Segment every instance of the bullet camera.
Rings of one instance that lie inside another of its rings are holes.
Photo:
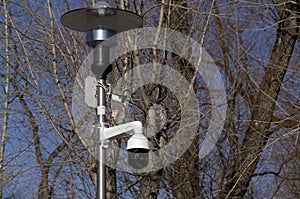
[[[149,146],[149,142],[146,137],[142,134],[140,133],[136,133],[129,139],[127,143],[128,159],[128,163],[135,169],[141,169],[147,166],[148,165],[149,157],[149,150],[150,152]]]

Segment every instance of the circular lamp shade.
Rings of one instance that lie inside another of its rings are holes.
[[[102,7],[100,8],[84,8],[73,10],[67,12],[62,15],[61,20],[62,24],[70,29],[82,32],[86,32],[93,29],[100,29],[98,28],[108,29],[116,32],[117,33],[137,28],[142,27],[143,21],[142,17],[134,13],[129,11],[106,7]]]

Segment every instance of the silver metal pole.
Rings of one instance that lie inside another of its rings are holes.
[[[98,183],[97,188],[97,199],[106,199],[106,167],[104,163],[100,161],[104,160],[103,161],[105,160],[105,156],[104,158],[106,152],[105,148],[101,145],[99,145],[99,152],[101,160],[99,161],[98,159],[98,164],[97,173],[98,171],[97,179]]]
[[[114,32],[109,30],[103,29],[98,29],[96,30],[92,30],[87,33],[87,42],[89,46],[93,47],[93,63],[91,67],[92,72],[96,75],[97,81],[97,92],[98,100],[97,113],[100,127],[98,133],[100,138],[103,128],[104,127],[108,127],[108,124],[106,122],[106,104],[107,88],[106,81],[107,75],[111,70],[112,66],[109,65],[109,54],[110,50],[109,46],[105,46],[101,45],[101,41],[105,40],[107,36],[115,34]],[[97,146],[97,160],[98,158],[97,165],[97,199],[106,199],[106,145],[109,143],[103,143],[107,141],[101,141],[98,139],[99,142]]]
[[[97,149],[98,153],[97,170],[97,199],[106,199],[106,168],[105,164],[106,158],[106,150],[103,141],[98,144]],[[105,79],[101,79],[99,80],[98,91],[98,103],[97,112],[99,119],[100,131],[97,133],[101,133],[101,131],[106,124],[106,117],[105,113],[106,107],[106,92],[105,87],[106,83]]]
[[[98,153],[97,170],[97,199],[106,199],[106,170],[105,161],[104,163],[106,156],[106,150],[103,145],[103,143],[100,143],[98,146]]]

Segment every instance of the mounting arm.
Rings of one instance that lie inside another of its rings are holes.
[[[116,138],[125,134],[127,134],[131,131],[134,131],[134,134],[141,134],[143,133],[143,129],[142,124],[140,121],[135,121],[127,123],[112,127],[106,128],[108,127],[100,127],[98,128],[102,128],[100,135],[100,141],[111,140],[115,139]]]

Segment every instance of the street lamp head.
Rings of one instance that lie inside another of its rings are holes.
[[[86,44],[90,47],[95,48],[101,43],[117,33],[137,28],[142,27],[143,21],[142,17],[132,12],[115,8],[111,8],[107,2],[101,1],[94,5],[94,7],[82,8],[69,11],[65,13],[61,16],[61,23],[66,27],[72,30],[86,33]],[[109,48],[99,46],[95,51],[96,57],[94,57],[94,65],[92,66],[92,70],[95,75],[99,77],[103,77],[111,71],[111,67],[107,66],[107,61],[109,61]]]
[[[61,20],[62,24],[72,30],[83,32],[86,32],[95,29],[108,29],[117,33],[137,28],[142,27],[143,21],[142,17],[132,12],[115,8],[110,8],[108,3],[102,1],[98,3],[93,7],[76,9],[67,12],[62,15]]]
[[[94,7],[82,8],[69,11],[65,13],[61,16],[61,23],[66,27],[72,30],[86,33],[86,44],[90,47],[94,48],[94,52],[93,63],[91,67],[92,72],[99,78],[105,78],[107,74],[111,71],[111,67],[108,62],[109,62],[109,56],[110,51],[109,46],[99,45],[101,43],[117,33],[137,28],[142,27],[143,21],[142,17],[132,12],[115,8],[111,8],[107,2],[101,1],[94,5]]]

